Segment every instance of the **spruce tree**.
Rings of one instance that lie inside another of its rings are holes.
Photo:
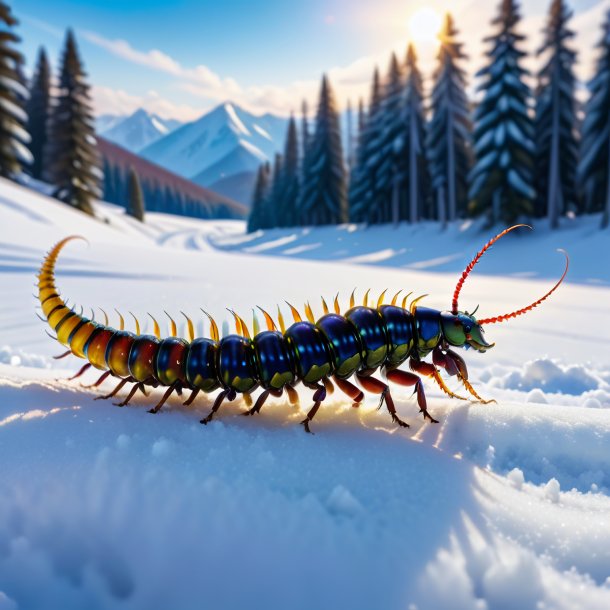
[[[427,142],[431,180],[436,200],[437,211],[436,216],[442,222],[453,221],[464,212],[467,204],[468,192],[467,178],[471,163],[471,125],[469,103],[466,94],[466,75],[458,63],[466,57],[457,38],[458,31],[455,27],[452,16],[447,12],[439,37],[440,46],[437,58],[438,65],[434,74],[434,82],[431,98],[431,111],[432,115],[427,134]]]
[[[51,116],[50,128],[45,157],[45,165],[49,182],[55,186],[54,195],[62,201],[86,213],[93,215],[92,199],[101,197],[100,183],[103,177],[99,167],[100,163],[95,136],[94,119],[91,107],[90,94],[83,65],[79,56],[74,36],[71,30],[67,31],[62,59],[57,100]]]
[[[301,126],[301,165],[304,166],[305,159],[307,155],[308,149],[310,142],[310,132],[309,128],[308,107],[307,101],[303,100],[301,109],[302,113]]]
[[[270,191],[267,206],[267,221],[263,228],[275,228],[281,226],[281,220],[283,216],[283,211],[281,207],[282,203],[283,175],[283,169],[284,161],[281,153],[276,153],[274,159],[274,164]]]
[[[269,188],[270,165],[267,163],[261,165],[258,170],[257,177],[253,194],[252,204],[247,226],[248,233],[263,229],[267,224],[267,207]]]
[[[490,63],[476,75],[484,79],[479,88],[483,93],[483,99],[474,112],[474,148],[476,163],[470,174],[469,209],[472,214],[487,214],[491,223],[502,221],[508,223],[513,222],[518,216],[532,213],[535,196],[533,172],[533,156],[535,152],[533,126],[529,114],[531,92],[524,79],[527,73],[520,65],[525,53],[518,48],[525,37],[517,32],[520,16],[516,0],[502,0],[498,16],[491,23],[498,28],[498,32],[484,41],[491,43],[491,49],[486,53]]]
[[[348,218],[348,211],[346,191],[346,180],[339,119],[334,97],[326,75],[323,75],[319,103],[316,118],[315,131],[305,162],[304,178],[299,206],[304,224],[322,225],[346,222]]]
[[[600,53],[596,68],[596,72],[588,86],[590,94],[585,106],[585,115],[582,130],[581,156],[579,166],[579,180],[583,186],[585,195],[585,208],[587,212],[603,211],[602,220],[602,228],[608,227],[610,219],[610,11],[608,11],[603,28],[603,34],[598,46]]]
[[[379,128],[382,117],[381,108],[382,97],[379,71],[377,66],[374,71],[368,112],[360,130],[356,164],[350,176],[349,197],[349,212],[350,220],[354,222],[368,222],[373,213],[376,199],[374,188],[375,183],[372,168],[376,159],[380,153],[377,149],[379,138]]]
[[[551,228],[557,228],[559,216],[571,209],[577,210],[576,171],[578,156],[578,146],[576,132],[577,125],[575,91],[576,81],[573,68],[576,58],[576,53],[566,45],[575,34],[567,26],[571,13],[563,0],[553,0],[544,34],[544,42],[538,53],[548,55],[548,59],[539,73],[539,81],[536,96],[536,169],[538,202],[537,211],[541,216],[546,212]]]
[[[144,198],[138,175],[132,166],[129,171],[128,188],[128,199],[126,209],[127,214],[140,221],[143,222],[144,220],[145,207]]]
[[[396,140],[394,150],[397,160],[397,192],[394,196],[405,202],[401,206],[400,219],[406,218],[410,223],[414,223],[423,218],[432,218],[436,215],[429,209],[429,180],[426,153],[426,125],[423,100],[423,81],[417,65],[417,58],[414,47],[410,44],[407,51],[405,97],[402,119],[403,136]]]
[[[33,157],[30,172],[34,178],[41,179],[43,174],[44,152],[47,140],[51,107],[50,82],[51,78],[50,67],[45,49],[41,47],[38,54],[37,62],[33,78],[31,82],[29,93],[29,100],[27,104],[28,124],[28,131],[31,139],[29,147]]]
[[[23,166],[32,163],[32,156],[27,147],[30,139],[25,127],[27,123],[27,115],[24,108],[24,103],[28,96],[28,92],[23,83],[21,69],[23,62],[23,55],[15,48],[20,39],[13,31],[18,22],[12,14],[10,7],[5,3],[0,1],[0,176],[13,179],[21,174]]]
[[[297,206],[299,193],[299,147],[296,122],[293,116],[291,116],[288,126],[285,145],[282,170],[280,203],[278,212],[279,226],[290,227],[298,224],[299,215]]]

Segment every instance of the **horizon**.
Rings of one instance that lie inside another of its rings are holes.
[[[60,0],[51,6],[38,0],[23,0],[15,11],[26,60],[26,73],[31,74],[39,46],[45,46],[55,74],[66,28],[73,27],[90,83],[96,117],[109,114],[127,116],[141,108],[166,120],[193,121],[224,103],[232,103],[255,115],[300,113],[301,100],[307,100],[311,114],[316,106],[321,74],[327,73],[342,111],[350,100],[354,108],[362,97],[367,104],[373,69],[378,66],[383,77],[392,51],[402,60],[408,43],[414,42],[428,89],[434,67],[437,44],[430,36],[414,41],[414,18],[426,11],[439,16],[450,10],[469,58],[463,65],[469,77],[469,92],[475,91],[474,73],[482,66],[487,46],[482,39],[494,30],[490,22],[497,9],[497,1],[475,7],[474,0],[411,2],[385,1],[374,9],[364,0],[348,5],[346,0],[335,0],[324,8],[319,0],[302,7],[291,7],[302,19],[287,20],[285,7],[273,0],[257,11],[243,5],[236,15],[239,0],[221,7],[192,0],[179,0],[167,15],[168,4],[160,0],[130,3],[128,8],[117,2]],[[601,18],[610,7],[609,1],[577,0],[568,3],[575,14],[570,25],[576,33],[572,45],[578,52],[577,75],[582,84],[590,78],[596,57],[596,45],[601,36]],[[525,66],[534,71],[540,62],[532,53],[540,46],[549,0],[526,0],[520,3],[521,20],[520,31],[528,37],[523,46],[528,53]],[[163,17],[162,44],[154,25]]]

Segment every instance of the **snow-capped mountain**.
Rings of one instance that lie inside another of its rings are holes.
[[[138,109],[131,115],[118,120],[114,117],[107,115],[98,119],[98,132],[107,139],[133,152],[138,152],[167,135],[177,128],[181,123],[172,119],[166,120],[143,109]]]
[[[269,114],[256,116],[229,102],[225,102],[195,121],[184,125],[141,151],[142,156],[182,176],[193,179],[201,185],[207,186],[224,178],[246,172],[255,172],[260,163],[273,158],[274,154],[282,149],[287,125],[287,119]]]
[[[98,116],[95,120],[95,124],[96,132],[100,135],[116,126],[119,123],[123,121],[126,117],[126,115],[121,115],[105,114]]]

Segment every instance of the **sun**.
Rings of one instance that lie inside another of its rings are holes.
[[[415,12],[410,18],[408,24],[409,33],[412,40],[422,43],[433,43],[437,41],[437,37],[442,24],[442,17],[437,11],[429,7],[423,7]]]

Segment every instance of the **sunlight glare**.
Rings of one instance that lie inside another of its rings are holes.
[[[437,37],[442,24],[442,18],[438,11],[430,7],[423,7],[415,12],[410,18],[408,24],[409,33],[412,40],[422,43],[433,43],[437,41]]]

